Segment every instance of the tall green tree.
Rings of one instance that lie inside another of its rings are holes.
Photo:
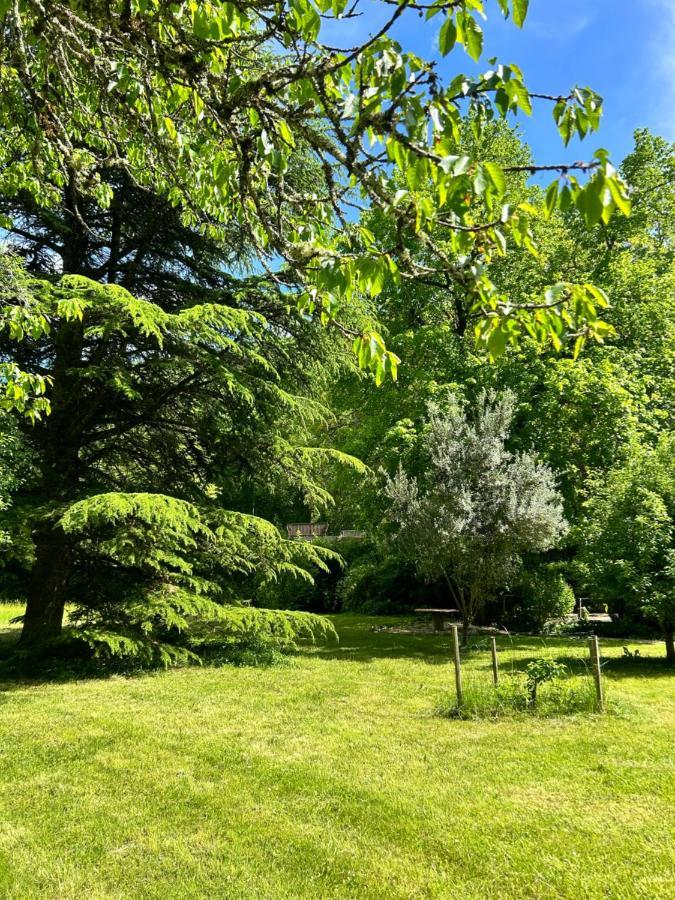
[[[376,311],[390,346],[402,359],[397,384],[386,384],[374,395],[361,377],[349,375],[334,388],[332,399],[340,423],[325,435],[331,444],[361,457],[373,470],[383,466],[392,475],[401,456],[410,467],[407,456],[423,423],[426,404],[450,388],[472,401],[483,390],[513,390],[519,407],[512,436],[513,448],[535,448],[558,474],[569,521],[577,521],[593,475],[605,472],[624,459],[633,440],[654,442],[663,431],[672,428],[675,369],[675,268],[673,264],[674,189],[672,144],[647,132],[637,132],[634,148],[620,168],[630,181],[634,214],[628,219],[617,218],[596,231],[588,231],[578,212],[554,213],[539,219],[535,228],[539,257],[520,251],[491,262],[492,279],[509,295],[527,294],[567,275],[575,280],[596,282],[603,288],[611,304],[605,314],[611,328],[602,344],[587,345],[575,360],[573,346],[545,351],[533,341],[522,341],[489,366],[474,346],[472,333],[461,322],[470,314],[470,296],[415,281],[402,290],[388,281],[376,301]],[[363,528],[375,524],[383,512],[374,487],[362,487],[347,472],[335,486],[347,519],[352,516]],[[494,124],[482,134],[505,165],[523,158],[524,149],[505,126]],[[536,203],[539,188],[526,186],[524,179],[512,175],[506,199]],[[370,228],[388,230],[392,225],[374,212]],[[475,140],[468,128],[464,140],[469,148]]]
[[[25,631],[27,641],[59,629],[76,527],[102,524],[97,505],[73,519],[49,510],[89,492],[143,495],[120,506],[150,525],[146,496],[156,492],[190,504],[214,491],[238,493],[211,473],[216,454],[242,469],[253,458],[272,473],[292,473],[308,496],[323,497],[312,474],[318,454],[296,449],[275,422],[279,407],[308,422],[319,413],[311,403],[298,401],[289,373],[295,361],[309,379],[320,371],[287,335],[312,334],[311,356],[330,374],[330,354],[317,353],[318,322],[351,339],[359,364],[379,381],[396,374],[398,358],[361,310],[363,296],[378,297],[385,282],[460,286],[475,338],[494,358],[528,334],[534,342],[603,339],[605,295],[590,283],[559,280],[525,296],[510,296],[490,277],[488,263],[516,248],[534,252],[535,224],[543,208],[578,209],[588,227],[630,210],[626,188],[602,150],[585,162],[537,166],[531,159],[506,162],[480,139],[493,118],[531,112],[535,97],[549,103],[564,143],[598,128],[602,101],[590,88],[546,96],[529,93],[518,66],[496,65],[477,77],[460,74],[444,85],[433,64],[406,50],[390,36],[394,26],[426,9],[445,56],[461,47],[476,61],[482,53],[481,0],[377,3],[382,25],[356,47],[350,44],[345,2],[263,0],[259,3],[66,0],[6,0],[0,3],[0,194],[5,200],[4,227],[21,237],[30,272],[41,276],[24,302],[13,288],[0,298],[5,406],[45,414],[35,429],[44,495]],[[539,207],[520,196],[508,203],[509,182],[544,168],[562,177]],[[356,211],[375,210],[397,224],[393,235],[348,219]],[[522,26],[528,4],[499,0],[490,7]],[[193,531],[194,509],[181,506],[164,521]],[[235,260],[250,276],[243,292],[225,275]],[[152,232],[172,228],[171,252],[160,251]],[[461,148],[463,120],[471,123],[476,144],[465,153]],[[328,46],[321,18],[328,19],[335,37]],[[178,570],[176,541],[164,550]],[[219,246],[216,254],[197,248],[197,240]],[[162,568],[149,554],[145,570]],[[101,534],[89,547],[107,547]]]
[[[401,462],[410,475],[424,474],[426,462],[419,452],[428,402],[437,402],[449,389],[471,404],[483,390],[513,391],[517,407],[508,447],[513,450],[535,450],[556,473],[567,519],[576,527],[584,518],[584,505],[610,470],[625,463],[635,443],[651,446],[672,429],[675,368],[673,239],[673,146],[657,136],[637,131],[634,148],[620,168],[630,181],[633,213],[629,219],[618,218],[594,232],[587,229],[577,210],[542,216],[536,224],[537,259],[527,252],[512,253],[491,262],[492,279],[506,292],[516,296],[565,277],[600,284],[611,302],[605,316],[614,329],[600,345],[586,345],[575,360],[573,347],[546,350],[525,340],[491,364],[476,350],[470,330],[462,326],[462,312],[469,313],[470,300],[461,292],[415,281],[404,290],[389,281],[374,303],[389,345],[403,359],[397,383],[387,383],[374,395],[364,379],[350,373],[335,386],[331,395],[338,422],[325,432],[325,442],[362,458],[374,471],[382,467],[392,476]],[[363,479],[345,471],[332,483],[343,526],[376,530],[387,509],[376,478]],[[495,122],[482,135],[505,165],[523,159],[524,148],[506,126]],[[511,175],[506,198],[536,203],[540,188],[528,187],[523,178]],[[556,555],[569,564],[578,555],[582,528],[574,528]],[[391,231],[391,223],[373,211],[369,225],[374,230]],[[468,127],[463,139],[470,148],[476,139]]]
[[[42,320],[41,328],[3,335],[0,352],[15,359],[22,370],[47,382],[51,411],[34,421],[18,414],[17,420],[36,459],[36,473],[13,502],[32,538],[22,643],[30,646],[60,634],[66,601],[78,605],[74,618],[87,625],[79,634],[124,635],[120,649],[167,653],[172,630],[184,629],[188,618],[221,617],[219,601],[241,599],[231,585],[236,575],[255,572],[260,580],[287,569],[303,577],[303,561],[323,565],[321,550],[283,540],[276,529],[251,514],[249,488],[257,484],[260,495],[284,484],[316,505],[326,499],[317,474],[327,459],[338,454],[301,446],[303,426],[328,414],[312,396],[317,383],[340,364],[339,337],[289,307],[277,283],[263,275],[235,276],[228,271],[247,262],[237,228],[230,242],[210,240],[185,224],[167,202],[131,185],[124,176],[110,176],[114,199],[109,209],[81,202],[76,216],[66,193],[62,206],[45,209],[26,194],[3,201],[13,225],[8,235],[29,269],[21,279],[33,318]],[[8,297],[3,312],[9,322],[21,322],[25,297]]]

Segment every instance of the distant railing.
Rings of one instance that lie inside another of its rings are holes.
[[[289,538],[301,538],[305,539],[324,536],[326,535],[328,526],[327,523],[292,523],[286,525],[287,534]]]
[[[355,530],[342,530],[336,535],[328,535],[328,523],[291,523],[286,525],[287,534],[290,539],[300,539],[307,540],[318,537],[330,537],[333,539],[353,539],[357,540],[364,539],[366,535],[365,531]]]

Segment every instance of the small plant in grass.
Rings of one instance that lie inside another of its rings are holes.
[[[473,641],[466,648],[466,650],[471,651],[487,651],[490,647],[489,641],[485,638],[484,638]]]
[[[597,713],[597,704],[593,682],[589,677],[558,679],[547,682],[539,694],[536,705],[531,705],[529,688],[526,676],[522,673],[515,673],[503,677],[496,688],[488,679],[477,679],[465,685],[462,707],[458,707],[454,694],[443,701],[437,709],[438,715],[466,720],[492,719],[535,715],[541,718]]]
[[[598,712],[597,698],[593,681],[590,675],[570,678],[557,678],[547,683],[539,696],[536,707],[536,715],[543,718],[561,715],[572,715]]]
[[[529,663],[526,670],[527,686],[530,706],[536,705],[538,687],[543,684],[561,676],[565,674],[565,667],[560,663],[554,660],[545,658],[539,658]]]
[[[589,674],[573,676],[562,663],[546,658],[538,658],[530,662],[524,671],[504,672],[496,687],[488,677],[471,677],[464,680],[462,705],[458,705],[455,694],[442,701],[437,711],[439,715],[452,718],[469,719],[485,719],[524,715],[535,715],[543,718],[597,712],[597,702],[593,680]]]

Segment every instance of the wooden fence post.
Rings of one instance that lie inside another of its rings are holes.
[[[604,708],[604,702],[601,667],[599,645],[597,635],[594,635],[589,639],[591,663],[593,668],[593,675],[595,683],[596,692],[598,707],[601,712]]]
[[[498,662],[497,651],[496,638],[492,635],[491,640],[492,664],[494,684],[497,688],[499,680],[499,675]]]
[[[456,684],[457,704],[459,708],[463,705],[463,696],[461,672],[460,649],[458,626],[454,625],[452,627],[453,636],[454,654],[455,678]]]

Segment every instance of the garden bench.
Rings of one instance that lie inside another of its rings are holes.
[[[446,618],[453,614],[457,614],[459,610],[455,609],[420,608],[413,610],[417,613],[422,613],[431,614],[434,631],[444,631],[444,622]]]

